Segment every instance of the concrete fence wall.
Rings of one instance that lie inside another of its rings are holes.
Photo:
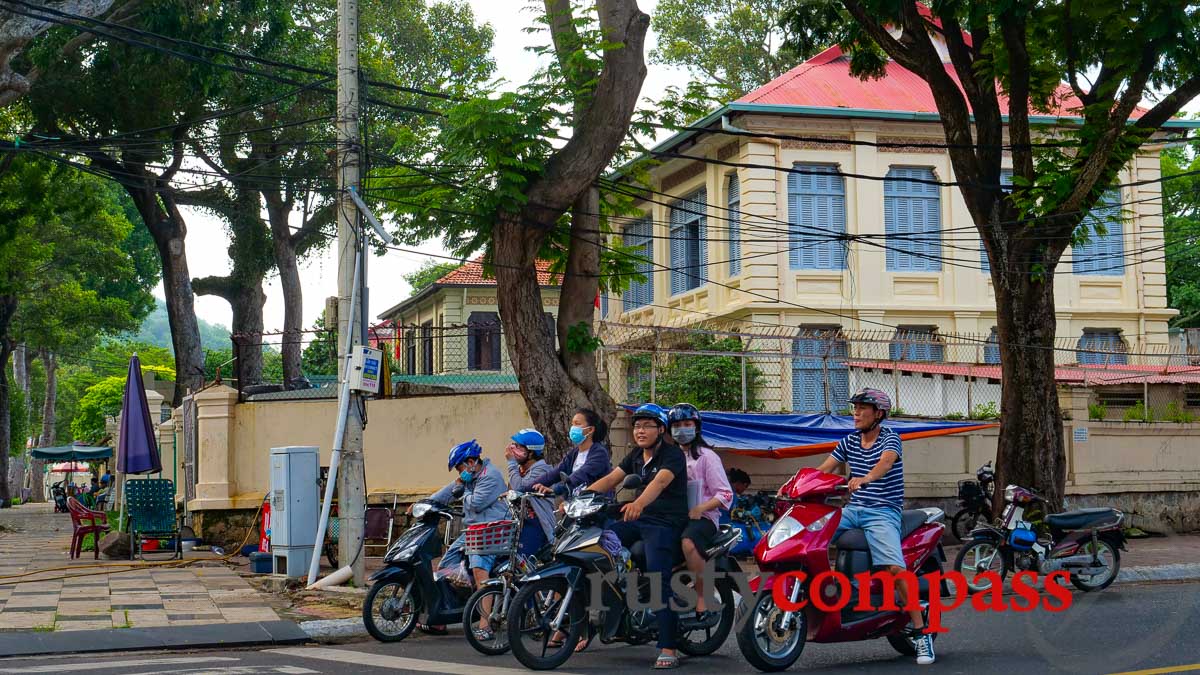
[[[1086,389],[1063,391],[1063,408],[1072,419],[1065,421],[1069,473],[1066,491],[1074,504],[1112,504],[1135,516],[1134,523],[1149,530],[1200,531],[1200,424],[1096,422],[1086,420]],[[476,437],[494,462],[501,462],[509,434],[531,424],[519,393],[456,395],[370,401],[367,406],[368,424],[364,439],[367,489],[371,493],[398,493],[404,500],[426,495],[450,481],[444,461],[452,444]],[[189,511],[256,509],[269,487],[269,448],[290,445],[315,445],[321,448],[321,465],[328,465],[337,404],[333,400],[249,403],[237,404],[234,391],[217,387],[198,395],[199,450],[197,498],[188,503]],[[906,495],[916,503],[952,505],[958,480],[973,478],[977,467],[995,458],[998,430],[993,429],[905,442]],[[749,458],[722,452],[727,467],[737,466],[750,472],[756,489],[775,489],[802,466],[817,466],[824,456],[787,460]],[[614,423],[610,438],[616,460],[629,449],[628,421],[623,412]]]

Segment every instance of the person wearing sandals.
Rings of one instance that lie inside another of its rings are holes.
[[[680,666],[676,650],[678,618],[671,606],[672,594],[670,580],[673,567],[680,558],[680,537],[687,522],[688,509],[687,488],[687,465],[682,451],[667,438],[668,420],[666,411],[654,404],[645,404],[636,409],[632,416],[632,435],[635,447],[613,471],[587,488],[593,492],[605,493],[618,487],[627,475],[638,473],[644,482],[636,500],[621,506],[622,521],[610,523],[606,528],[615,534],[627,549],[640,540],[645,545],[646,567],[643,573],[661,575],[662,609],[655,612],[658,628],[658,647],[660,651],[654,665],[654,669],[672,669]]]
[[[448,468],[459,473],[456,479],[431,496],[431,500],[443,504],[448,504],[461,497],[463,509],[463,525],[469,525],[503,520],[509,517],[508,505],[501,499],[508,489],[502,474],[488,459],[482,457],[482,449],[474,439],[454,446],[449,452]],[[477,586],[489,580],[496,556],[469,555],[467,565]],[[447,550],[439,564],[439,568],[445,568],[461,562],[464,536],[460,534]],[[446,635],[445,626],[418,625],[418,629],[424,632],[437,635]]]
[[[733,492],[720,459],[704,440],[701,434],[701,414],[692,404],[680,403],[671,408],[668,415],[671,437],[685,454],[689,491],[695,493],[694,503],[689,510],[689,521],[683,532],[681,546],[687,566],[693,577],[697,594],[696,621],[700,627],[711,627],[719,623],[720,615],[707,609],[706,596],[702,581],[705,562],[704,552],[710,547],[719,529],[720,509],[730,509],[733,501]]]

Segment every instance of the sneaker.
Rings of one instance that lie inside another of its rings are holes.
[[[934,645],[933,636],[928,633],[922,633],[913,639],[913,643],[916,651],[916,660],[918,665],[926,665],[933,664],[935,660]]]

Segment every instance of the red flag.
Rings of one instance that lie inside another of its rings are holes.
[[[598,291],[596,295],[594,305],[596,309],[600,309],[601,307],[601,299],[599,291]]]

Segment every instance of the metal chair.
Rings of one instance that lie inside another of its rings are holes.
[[[131,538],[130,559],[137,557],[146,560],[142,547],[143,539],[170,539],[174,548],[172,559],[182,559],[182,552],[175,506],[175,490],[172,479],[139,479],[126,481],[125,488],[126,507]]]

